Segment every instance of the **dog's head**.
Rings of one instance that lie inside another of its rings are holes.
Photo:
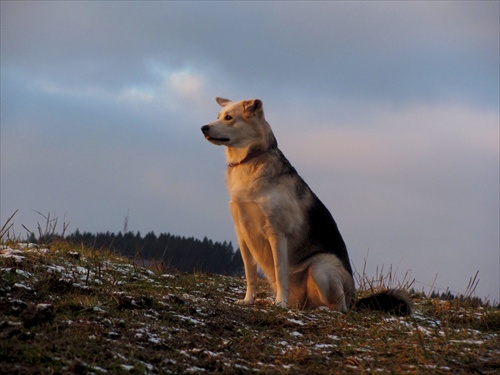
[[[254,99],[237,102],[221,98],[216,98],[217,103],[224,108],[218,114],[217,120],[201,127],[202,132],[207,140],[216,145],[223,145],[233,148],[247,148],[257,146],[266,146],[271,135],[274,140],[271,130],[264,117],[262,100]]]

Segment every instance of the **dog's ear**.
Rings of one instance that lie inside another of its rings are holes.
[[[217,96],[216,101],[219,105],[223,107],[229,104],[233,103],[231,100],[219,97],[218,98]]]
[[[243,101],[243,105],[245,113],[251,116],[252,116],[257,113],[261,113],[263,109],[263,104],[261,100],[257,99],[252,99],[254,100],[247,100]]]

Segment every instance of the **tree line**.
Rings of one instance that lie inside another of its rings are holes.
[[[162,233],[157,236],[154,232],[149,232],[143,237],[140,232],[135,233],[131,232],[114,234],[109,232],[94,234],[77,230],[72,234],[65,236],[65,240],[71,243],[81,244],[88,248],[99,249],[108,249],[130,258],[146,262],[162,263],[165,267],[182,272],[203,272],[230,275],[243,275],[243,264],[239,251],[234,251],[232,244],[225,241],[222,243],[213,241],[205,237],[202,241],[193,237],[187,238],[166,233]]]

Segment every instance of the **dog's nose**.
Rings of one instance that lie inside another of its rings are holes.
[[[209,125],[205,125],[201,127],[201,131],[205,134],[207,131],[208,133],[209,127]]]

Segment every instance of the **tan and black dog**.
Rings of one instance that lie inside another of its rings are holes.
[[[280,306],[307,307],[327,307],[337,311],[346,312],[349,307],[375,309],[406,315],[411,313],[411,301],[404,291],[396,289],[386,290],[354,302],[354,281],[346,246],[335,222],[329,211],[299,175],[280,150],[270,126],[265,118],[262,101],[257,99],[235,102],[217,97],[216,102],[223,107],[215,121],[201,128],[205,138],[213,144],[226,146],[227,168],[227,186],[230,197],[230,208],[244,265],[247,284],[246,296],[238,304],[252,304],[256,301],[257,265],[263,271],[276,295],[275,303]]]

